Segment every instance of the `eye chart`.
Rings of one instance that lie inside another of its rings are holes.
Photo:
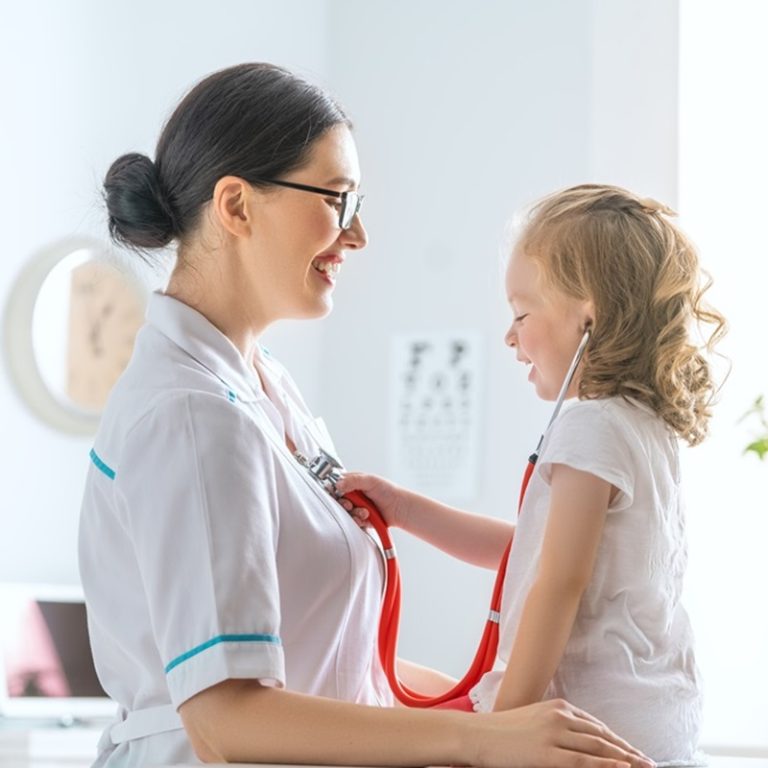
[[[390,453],[392,479],[406,487],[453,503],[471,501],[477,494],[480,427],[481,339],[479,333],[467,333],[396,336],[392,339],[391,354]]]

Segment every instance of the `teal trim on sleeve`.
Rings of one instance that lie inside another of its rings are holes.
[[[230,402],[236,402],[237,396],[235,392],[229,389],[228,394],[228,398]]]
[[[268,643],[277,645],[281,645],[281,641],[279,637],[267,634],[230,634],[217,636],[206,642],[201,644],[182,654],[174,659],[166,665],[165,670],[166,674],[185,661],[215,645],[226,642],[249,643]]]
[[[110,479],[114,480],[116,475],[115,471],[108,466],[96,453],[94,449],[91,449],[89,456],[95,466],[105,475]]]

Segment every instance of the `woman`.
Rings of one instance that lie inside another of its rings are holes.
[[[155,161],[135,153],[121,157],[110,167],[105,184],[112,236],[118,241],[145,251],[178,241],[176,264],[165,292],[153,296],[130,364],[113,391],[92,450],[81,521],[81,568],[97,670],[104,688],[119,704],[118,722],[102,736],[98,765],[166,764],[193,760],[396,765],[448,764],[609,767],[623,764],[645,765],[640,755],[591,717],[560,701],[504,713],[484,715],[394,708],[376,653],[376,631],[383,574],[378,547],[304,471],[294,454],[316,455],[320,446],[332,448],[328,435],[309,413],[287,372],[258,344],[263,330],[280,319],[321,317],[330,310],[336,276],[347,252],[364,247],[367,239],[360,217],[359,167],[347,117],[325,93],[283,70],[267,64],[247,64],[221,71],[203,80],[181,102],[160,136]],[[404,665],[410,684],[437,688],[447,680],[437,673]]]

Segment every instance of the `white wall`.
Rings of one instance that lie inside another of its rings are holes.
[[[639,2],[632,0],[593,0],[591,48],[591,101],[589,139],[589,168],[592,181],[617,184],[659,199],[672,207],[677,203],[678,173],[678,1]]]
[[[698,634],[699,659],[707,686],[705,721],[707,739],[713,743],[754,745],[768,751],[768,709],[764,701],[768,682],[768,612],[765,607],[768,582],[768,464],[742,452],[758,424],[738,423],[759,393],[768,396],[768,347],[765,342],[768,251],[765,241],[768,115],[765,93],[768,53],[763,37],[768,26],[768,6],[758,0],[734,0],[726,5],[709,0],[681,2],[680,155],[680,207],[684,223],[699,245],[702,261],[715,278],[710,300],[727,316],[731,328],[720,349],[733,364],[714,415],[711,440],[686,455],[691,539],[688,600]]]
[[[152,153],[161,126],[175,102],[193,82],[213,70],[246,60],[273,60],[317,78],[326,71],[326,5],[308,0],[232,0],[224,4],[138,0],[103,3],[84,0],[36,0],[14,4],[0,25],[0,88],[4,102],[0,139],[0,213],[4,250],[0,266],[0,305],[4,305],[11,286],[32,252],[71,233],[106,238],[98,184],[112,160],[125,151],[137,150]],[[0,580],[76,581],[76,527],[90,441],[57,434],[34,418],[11,385],[3,359],[0,398]],[[297,372],[312,390],[316,358],[294,355]],[[277,337],[290,342],[295,331],[292,327],[278,332]],[[320,334],[320,328],[305,328],[310,342]]]

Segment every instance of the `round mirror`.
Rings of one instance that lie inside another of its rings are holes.
[[[102,244],[91,240],[78,239],[64,241],[36,255],[22,273],[12,290],[6,312],[5,339],[11,372],[21,395],[34,412],[52,426],[71,433],[92,434],[97,428],[100,414],[115,382],[126,366],[131,354],[136,333],[143,322],[146,303],[146,291],[138,280],[118,262]]]

